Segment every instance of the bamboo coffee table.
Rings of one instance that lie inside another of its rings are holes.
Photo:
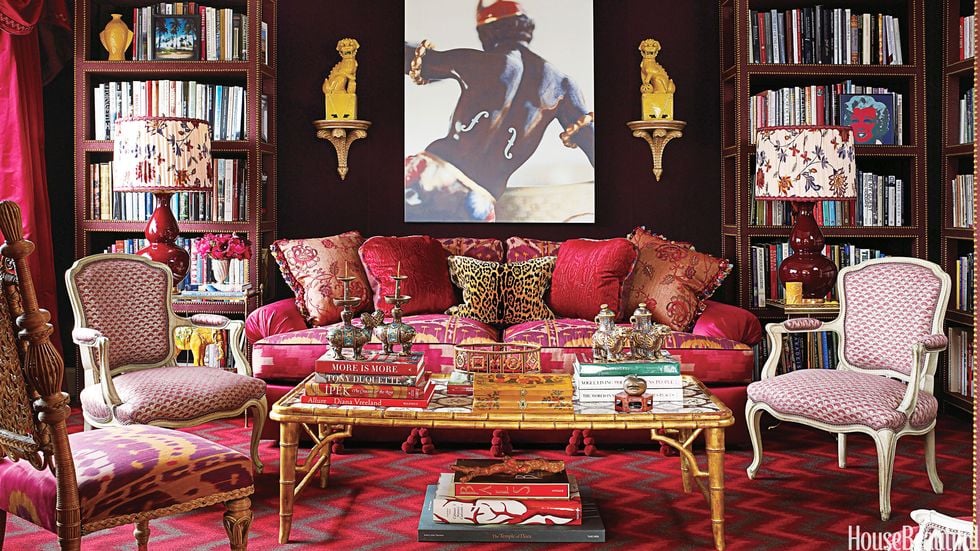
[[[682,483],[685,492],[691,492],[693,479],[710,505],[713,537],[716,549],[724,550],[724,430],[734,423],[732,412],[695,377],[683,375],[684,402],[656,403],[652,412],[636,413],[615,413],[611,403],[607,408],[597,404],[575,404],[574,412],[536,413],[508,413],[474,412],[470,409],[472,398],[467,396],[447,396],[438,386],[427,409],[407,408],[379,408],[360,406],[332,406],[301,403],[300,398],[304,391],[306,379],[273,405],[269,416],[280,423],[280,520],[279,543],[287,543],[291,529],[294,500],[318,474],[320,488],[325,488],[328,480],[332,442],[351,436],[355,426],[422,427],[446,429],[570,430],[651,429],[651,440],[665,443],[679,451]],[[692,444],[703,431],[705,438],[708,471],[702,471],[692,451]],[[301,428],[315,443],[302,462],[298,461],[298,441]],[[303,475],[297,484],[296,473]]]

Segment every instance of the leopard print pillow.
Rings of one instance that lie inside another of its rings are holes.
[[[556,261],[554,256],[536,258],[522,262],[501,264],[460,256],[451,256],[449,260],[450,280],[463,291],[463,303],[447,310],[447,314],[475,319],[490,324],[513,324],[542,319],[554,319],[554,314],[544,302],[544,295],[550,284]]]
[[[509,325],[535,320],[552,319],[556,316],[545,303],[544,294],[550,286],[557,258],[553,256],[546,256],[520,262],[504,264],[504,271],[502,283],[504,288],[503,323]]]
[[[502,287],[501,282],[503,271],[502,264],[495,262],[486,261],[464,256],[450,256],[448,260],[451,282],[462,290],[463,303],[450,308],[446,313],[452,315],[474,319],[490,324],[501,324]]]

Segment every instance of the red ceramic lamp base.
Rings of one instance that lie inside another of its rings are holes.
[[[784,284],[788,282],[802,282],[802,298],[808,302],[820,302],[831,290],[835,283],[838,270],[836,265],[823,255],[824,238],[812,214],[814,203],[807,201],[793,202],[796,222],[788,240],[793,251],[790,256],[783,260],[779,269],[779,277]]]
[[[189,265],[189,256],[187,251],[175,244],[179,231],[177,222],[169,206],[172,192],[158,192],[154,194],[156,201],[156,207],[145,229],[145,235],[150,244],[135,253],[167,265],[172,271],[175,284],[181,281],[187,273]]]

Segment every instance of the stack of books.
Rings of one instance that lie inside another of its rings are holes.
[[[429,485],[419,525],[418,541],[481,541],[562,542],[605,541],[605,530],[594,503],[577,483],[576,479],[561,466],[562,471],[514,474],[500,473],[480,475],[464,482],[465,474],[460,472],[441,474],[438,485]],[[508,460],[486,459],[458,459],[453,468],[492,468]]]
[[[632,360],[612,363],[594,361],[590,354],[575,357],[574,366],[574,379],[577,398],[579,402],[612,404],[616,394],[623,392],[623,384],[626,376],[635,375],[643,379],[647,384],[647,393],[652,394],[654,402],[679,402],[683,400],[683,393],[680,363],[675,359],[668,357],[656,360]]]
[[[350,358],[335,359],[326,354],[316,360],[314,376],[305,384],[305,391],[301,398],[301,402],[330,405],[427,408],[435,388],[424,369],[422,352],[416,352],[406,356],[376,352],[365,352],[365,360],[354,360]]]

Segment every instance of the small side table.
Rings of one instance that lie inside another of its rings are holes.
[[[797,316],[804,317],[827,318],[837,317],[839,310],[840,302],[826,302],[819,304],[803,304],[787,305],[781,300],[766,300],[767,306],[776,308],[782,310],[787,317],[792,317]]]

